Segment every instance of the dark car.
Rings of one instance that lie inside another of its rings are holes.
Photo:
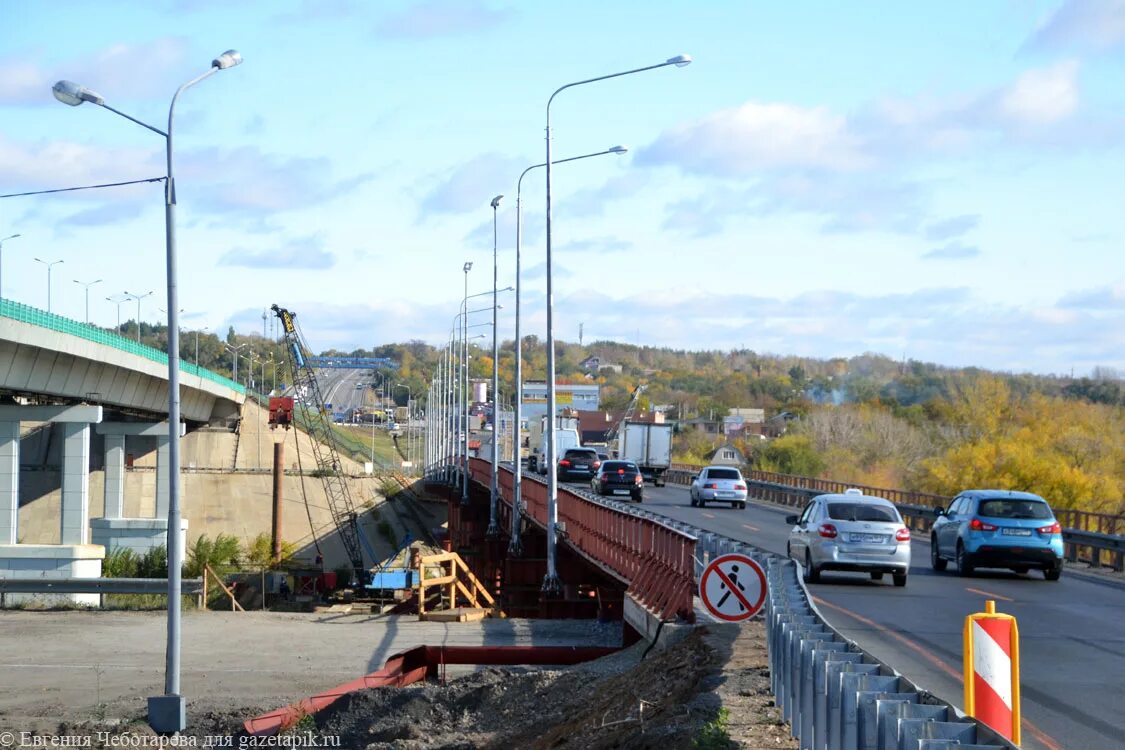
[[[627,495],[637,502],[643,502],[643,478],[639,469],[635,463],[621,460],[610,460],[603,462],[591,481],[591,489],[599,495]]]
[[[591,448],[576,447],[567,449],[558,462],[557,469],[557,480],[562,481],[586,481],[594,476],[601,464],[596,451]]]
[[[931,564],[936,571],[943,571],[952,560],[959,575],[970,576],[976,568],[1008,568],[1021,575],[1033,568],[1041,570],[1047,580],[1055,581],[1060,578],[1063,565],[1062,529],[1046,501],[1042,497],[1030,493],[1002,490],[968,490],[959,494],[947,509],[939,510],[931,531]]]

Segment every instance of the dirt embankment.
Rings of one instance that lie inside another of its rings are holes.
[[[338,747],[374,750],[493,750],[565,748],[585,749],[614,748],[672,750],[678,748],[797,748],[770,695],[763,626],[759,622],[742,627],[717,625],[692,629],[665,649],[648,649],[644,642],[604,659],[560,670],[487,668],[443,685],[432,682],[400,689],[376,689],[348,695],[326,710],[301,722],[293,731],[338,742]],[[193,713],[188,733],[197,737],[240,734],[242,721],[253,711],[249,708],[241,711]],[[130,722],[91,721],[59,727],[59,734],[110,732],[149,734],[138,717]]]

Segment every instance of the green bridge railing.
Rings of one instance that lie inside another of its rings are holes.
[[[98,327],[73,320],[6,299],[0,299],[0,316],[74,336],[136,355],[167,366],[168,358],[167,353]],[[245,387],[226,377],[181,359],[180,371],[197,376],[228,388],[244,395],[246,391]]]

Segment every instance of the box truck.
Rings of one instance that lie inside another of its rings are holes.
[[[545,465],[547,426],[547,415],[542,415],[539,420],[534,420],[529,430],[529,440],[530,452],[527,460],[528,470],[545,475],[547,470]],[[563,412],[556,416],[556,431],[557,445],[556,460],[567,448],[580,446],[580,442],[577,429],[578,425],[577,414],[570,412]]]
[[[621,429],[616,458],[631,461],[637,464],[645,478],[655,486],[664,486],[665,482],[664,475],[671,463],[673,425],[664,423],[631,422],[626,421]]]

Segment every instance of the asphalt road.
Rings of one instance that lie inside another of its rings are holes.
[[[364,406],[367,388],[357,388],[372,381],[371,369],[321,369],[317,373],[322,395],[326,404],[331,404],[333,412],[344,412],[351,408]]]
[[[809,588],[820,611],[839,631],[919,685],[955,705],[962,706],[962,629],[965,615],[984,610],[984,600],[995,599],[998,611],[1016,616],[1020,632],[1023,747],[1036,749],[1079,748],[1089,750],[1125,747],[1125,587],[1125,583],[1065,572],[1059,582],[1046,582],[1037,571],[1021,576],[1001,571],[982,571],[965,580],[951,573],[936,573],[930,569],[928,540],[916,538],[912,543],[912,565],[906,589],[894,589],[889,579],[873,583],[866,574],[828,573]],[[687,488],[675,486],[658,488],[646,487],[644,506],[649,510],[784,555],[789,528],[783,517],[797,511],[754,502],[742,511],[723,506],[689,507]]]

